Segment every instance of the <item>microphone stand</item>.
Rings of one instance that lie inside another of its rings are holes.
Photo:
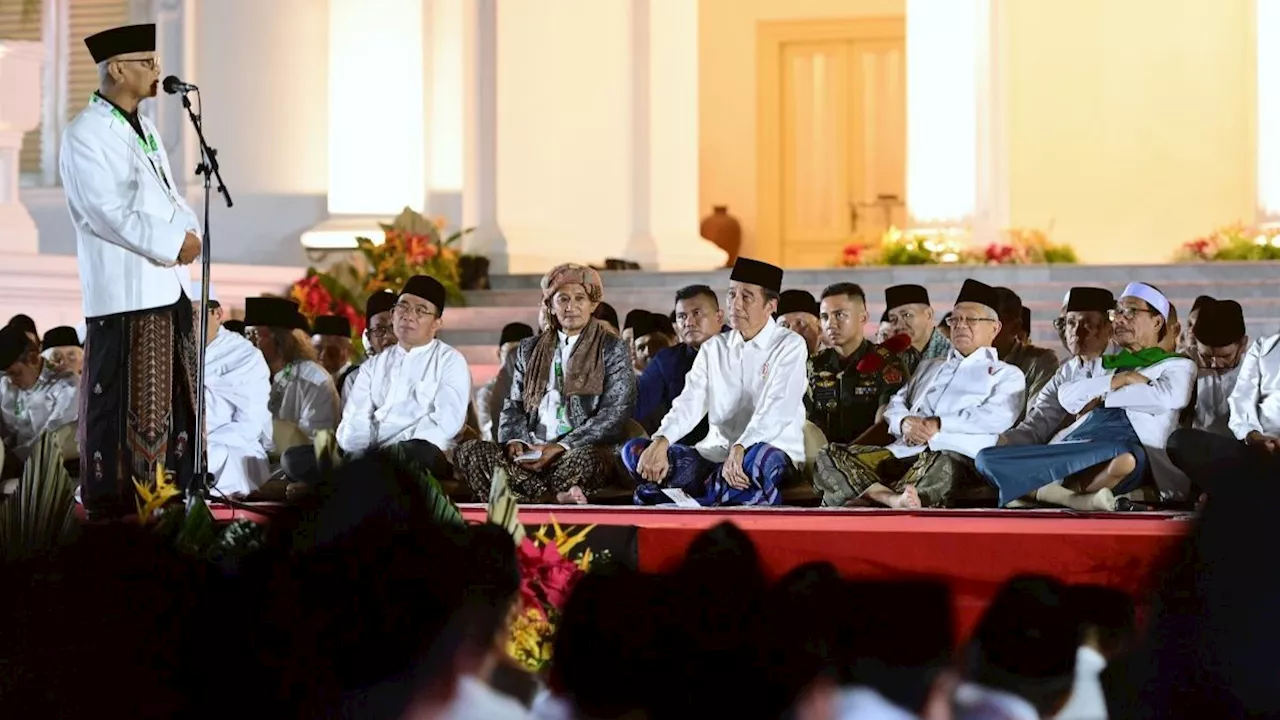
[[[203,215],[201,261],[202,283],[199,305],[198,350],[195,385],[196,390],[195,427],[195,436],[192,441],[194,472],[186,493],[188,504],[196,497],[205,498],[209,484],[207,452],[205,437],[207,425],[205,415],[205,364],[209,317],[208,307],[210,283],[211,236],[209,219],[212,181],[216,179],[219,193],[223,196],[227,207],[233,207],[233,202],[221,176],[216,151],[208,145],[202,131],[202,100],[199,113],[194,110],[186,92],[182,91],[181,96],[182,103],[195,130],[200,145],[201,161],[194,172],[203,178]]]

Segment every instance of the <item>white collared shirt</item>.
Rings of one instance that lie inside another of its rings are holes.
[[[341,402],[330,374],[315,361],[301,360],[289,364],[273,376],[269,406],[275,419],[294,424],[309,438],[313,438],[319,430],[335,430],[339,420]]]
[[[923,361],[912,379],[891,398],[884,415],[890,433],[900,440],[886,447],[898,458],[917,456],[926,449],[936,451],[950,450],[972,458],[982,449],[995,445],[1000,434],[1012,427],[1022,412],[1026,388],[1025,376],[1019,368],[999,360],[995,348],[981,347],[966,357],[953,348],[947,357]],[[940,418],[941,428],[926,445],[909,445],[903,440],[902,421],[909,416]]]
[[[1243,440],[1253,431],[1272,436],[1280,436],[1280,334],[1260,338],[1252,343],[1241,363],[1236,382],[1228,401],[1230,412],[1229,428],[1237,439]]]
[[[723,463],[732,445],[742,445],[744,449],[759,443],[766,443],[786,453],[798,467],[805,462],[803,431],[806,414],[803,402],[807,386],[807,344],[801,336],[780,327],[770,318],[763,329],[749,342],[736,330],[714,336],[702,345],[686,378],[684,390],[675,400],[654,436],[662,436],[673,442],[689,433],[707,416],[710,425],[708,435],[694,447],[709,462]]]
[[[1239,364],[1234,368],[1221,371],[1202,367],[1198,373],[1196,385],[1196,403],[1193,428],[1228,437],[1233,437],[1230,427],[1230,408],[1228,402],[1236,383],[1239,372]]]
[[[1064,708],[1055,716],[1055,720],[1107,720],[1108,714],[1105,696],[1100,679],[1100,675],[1107,665],[1105,657],[1091,647],[1081,646],[1077,653],[1075,675],[1071,698]]]
[[[544,443],[552,441],[564,435],[557,432],[558,421],[556,416],[562,406],[563,400],[555,371],[555,360],[554,358],[548,370],[547,388],[538,406],[538,423],[536,439]],[[562,378],[568,376],[572,351],[582,334],[570,336],[562,331],[557,331],[558,340],[556,352],[561,365]],[[566,423],[568,421],[566,408]]]
[[[46,362],[33,387],[26,390],[19,389],[5,376],[0,376],[0,425],[5,433],[4,442],[18,457],[24,460],[42,433],[76,423],[78,419],[78,376],[72,373],[60,373],[53,370]]]
[[[415,439],[428,441],[444,452],[450,449],[465,423],[471,388],[470,372],[464,357],[455,349],[434,338],[429,344],[409,349],[397,345],[384,351],[365,363],[359,371],[337,432],[338,445],[348,454]]]
[[[206,348],[205,367],[205,389],[209,470],[214,475],[217,489],[228,495],[238,493],[246,494],[260,487],[271,475],[266,453],[272,444],[272,415],[269,409],[270,371],[262,354],[251,342],[236,333],[220,327],[214,339]]]
[[[1062,406],[1058,399],[1058,390],[1063,384],[1084,378],[1093,377],[1095,373],[1101,373],[1101,365],[1092,361],[1086,362],[1078,356],[1073,356],[1059,367],[1055,374],[1030,403],[1024,419],[1015,427],[1004,434],[1009,445],[1046,444],[1053,437],[1069,414]]]

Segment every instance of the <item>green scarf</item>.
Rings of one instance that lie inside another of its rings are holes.
[[[1102,357],[1103,368],[1108,370],[1135,369],[1145,368],[1173,357],[1179,357],[1178,353],[1166,351],[1159,347],[1149,347],[1135,352],[1124,350],[1117,354]]]

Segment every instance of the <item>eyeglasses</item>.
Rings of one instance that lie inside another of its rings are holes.
[[[390,326],[370,326],[367,331],[371,337],[381,337],[391,335],[395,330]]]
[[[993,323],[997,321],[989,318],[969,317],[952,315],[946,319],[947,325],[952,328],[963,326],[976,326],[978,323],[989,322]]]
[[[1065,318],[1060,317],[1053,320],[1053,327],[1059,332],[1080,330],[1086,333],[1091,333],[1102,328],[1102,323],[1096,323],[1088,321],[1070,321]]]
[[[160,66],[158,58],[144,58],[142,59],[122,59],[116,60],[116,62],[127,63],[137,63],[150,70],[157,70]]]
[[[1123,317],[1128,320],[1134,319],[1138,313],[1157,314],[1153,310],[1141,308],[1123,307],[1118,307],[1108,311],[1108,317],[1113,323],[1118,317]]]
[[[422,305],[415,305],[401,302],[393,305],[393,312],[397,314],[403,315],[411,313],[418,319],[423,319],[427,317],[437,315],[428,306]]]

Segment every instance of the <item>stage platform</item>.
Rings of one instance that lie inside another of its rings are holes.
[[[1193,516],[1188,513],[1079,514],[1067,511],[961,510],[898,511],[881,509],[839,510],[789,508],[683,509],[589,506],[521,506],[520,519],[527,527],[548,523],[553,516],[560,525],[630,526],[636,528],[636,556],[640,570],[666,571],[680,562],[689,543],[702,531],[727,520],[737,524],[754,539],[766,570],[774,577],[806,562],[826,560],[850,578],[929,577],[946,581],[953,591],[958,632],[966,636],[1001,583],[1019,573],[1042,573],[1070,583],[1096,584],[1124,590],[1140,602],[1166,555],[1190,529]],[[484,506],[462,505],[467,520],[484,521]]]

